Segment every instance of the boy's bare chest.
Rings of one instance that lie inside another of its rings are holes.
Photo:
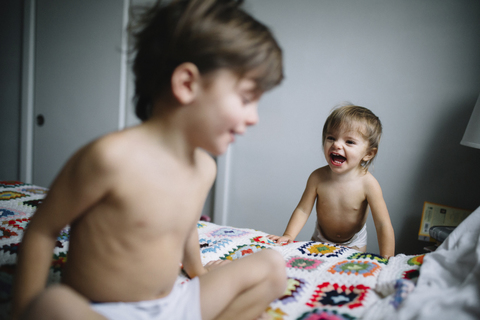
[[[132,185],[117,191],[114,195],[115,200],[111,203],[116,203],[120,206],[118,210],[137,223],[149,225],[156,224],[161,224],[165,226],[179,224],[188,222],[198,220],[204,202],[209,190],[205,184],[198,180],[177,178],[176,180],[154,181],[149,180],[148,183],[137,185]]]
[[[125,237],[154,239],[167,234],[182,238],[186,236],[191,228],[199,218],[206,197],[211,186],[208,178],[199,170],[190,172],[181,168],[156,162],[156,166],[152,166],[152,161],[143,159],[142,168],[128,166],[117,172],[115,182],[106,196],[98,203],[89,209],[89,211],[81,220],[88,220],[84,224],[102,226],[106,234],[110,234],[114,238]]]
[[[178,265],[182,258],[185,241],[195,228],[203,204],[202,195],[209,191],[197,184],[169,186],[165,184],[149,183],[145,179],[142,184],[134,183],[119,186],[96,206],[92,208],[75,226],[72,236],[70,278],[69,284],[78,288],[83,288],[81,282],[100,283],[106,279],[122,287],[117,292],[144,292],[149,295],[153,295],[163,290],[168,290],[172,284],[178,271]],[[97,299],[145,299],[145,296],[112,296],[110,292],[103,292],[96,284],[93,293],[84,287],[85,294]],[[111,266],[115,266],[115,277],[97,269],[112,270]],[[102,274],[101,279],[91,279],[92,274]],[[134,283],[117,279],[137,279]],[[139,290],[129,290],[125,288],[135,288]],[[142,277],[138,275],[140,269]]]

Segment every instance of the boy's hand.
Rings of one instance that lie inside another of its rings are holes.
[[[207,272],[211,271],[211,270],[224,265],[233,262],[230,260],[214,260],[216,261],[211,261],[207,263],[204,267],[207,271]]]
[[[293,242],[295,240],[290,237],[291,236],[286,235],[282,236],[268,235],[267,238],[277,243],[278,244],[284,243],[289,244]]]

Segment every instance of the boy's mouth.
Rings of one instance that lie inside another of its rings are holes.
[[[343,164],[346,160],[347,159],[339,154],[335,153],[331,153],[330,156],[331,159],[333,164],[335,165],[339,165]]]

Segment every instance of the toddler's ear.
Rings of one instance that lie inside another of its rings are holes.
[[[377,152],[377,148],[372,148],[374,149],[369,150],[363,158],[362,160],[365,161],[365,162],[370,160],[374,158]]]
[[[200,78],[200,74],[198,69],[195,64],[188,62],[183,63],[176,67],[172,74],[171,81],[172,95],[182,104],[188,104],[192,102],[195,98],[198,89]]]

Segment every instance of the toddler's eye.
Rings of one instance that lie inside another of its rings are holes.
[[[352,144],[352,145],[356,144],[355,141],[349,140],[345,141],[348,143],[346,144]]]
[[[326,140],[333,141],[336,139],[332,136],[328,136],[327,135]]]

